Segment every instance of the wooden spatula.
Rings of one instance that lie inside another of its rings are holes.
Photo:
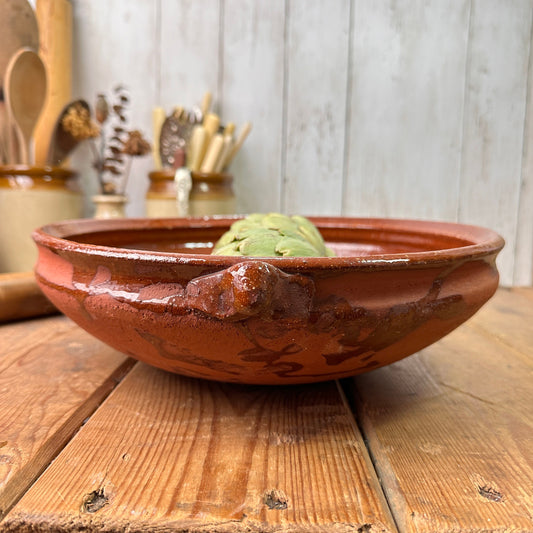
[[[23,48],[15,53],[8,64],[5,76],[5,96],[9,122],[16,126],[19,137],[20,157],[16,157],[12,152],[11,157],[20,163],[29,164],[30,145],[32,134],[43,107],[46,96],[46,86],[47,80],[45,66],[37,53],[29,48]]]

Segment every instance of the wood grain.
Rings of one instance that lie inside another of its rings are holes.
[[[42,292],[38,285],[32,272],[16,272],[7,274],[0,274],[0,323],[5,322],[43,315],[49,315],[57,312],[57,310]]]
[[[468,324],[487,336],[493,338],[515,350],[516,357],[521,357],[527,361],[531,361],[532,351],[533,290],[532,289],[499,290],[490,302],[473,317]]]
[[[531,300],[533,300],[533,292],[530,287],[514,287],[509,289],[509,293],[522,296]]]
[[[454,1],[453,6],[438,2],[398,2],[388,0],[379,2],[361,2],[354,11],[351,62],[352,67],[346,185],[343,210],[346,215],[442,219],[455,220],[457,212],[465,69],[469,22],[469,0]]]
[[[139,364],[123,381],[7,517],[3,525],[5,531],[64,531],[68,526],[86,531],[215,531],[219,532],[300,531],[395,531],[394,527],[360,435],[334,383],[305,387],[240,387],[184,378]]]
[[[285,7],[283,2],[258,2],[254,0],[226,0],[224,4],[222,61],[224,65],[221,82],[221,114],[224,120],[235,122],[237,134],[246,121],[253,121],[253,130],[231,164],[230,171],[234,176],[238,212],[247,213],[262,211],[279,211],[281,207],[281,180],[282,168],[285,70],[284,61],[285,45]]]
[[[55,457],[85,420],[109,393],[132,364],[125,356],[103,345],[82,331],[67,318],[60,316],[0,326],[0,519]]]
[[[0,274],[0,323],[10,321],[18,320],[26,318],[57,313],[57,309],[44,295],[37,285],[33,272],[9,273]]]
[[[183,106],[189,110],[195,105],[200,106],[203,95],[209,90],[213,95],[212,109],[218,113],[219,99],[218,84],[221,66],[219,59],[220,21],[220,0],[212,0],[207,3],[194,0],[160,0],[159,34],[155,36],[158,48],[159,68],[157,75],[159,80],[157,105],[163,106],[168,113],[176,106]]]
[[[72,8],[70,0],[36,0],[35,10],[39,26],[39,53],[46,67],[47,73],[47,99],[34,133],[35,149],[35,164],[42,166],[48,163],[46,160],[55,124],[63,108],[71,100],[72,92]]]
[[[531,321],[531,304],[523,306],[516,301],[512,312],[502,306],[510,293],[502,292],[480,315],[428,349],[401,362],[354,379],[359,418],[386,495],[400,530],[419,533],[438,531],[470,532],[493,531],[533,531],[533,498],[530,490],[533,473],[533,394],[531,386],[533,378],[533,332],[530,326],[522,328]]]
[[[529,43],[529,57],[525,115],[525,121],[521,169],[521,183],[519,197],[518,217],[516,241],[516,248],[514,256],[513,284],[516,286],[533,285],[533,240],[531,233],[533,226],[533,90],[533,36],[533,31]]]
[[[506,236],[506,245],[498,260],[503,285],[513,284],[513,263],[516,250],[523,153],[525,114],[528,86],[528,70],[533,4],[528,1],[517,1],[512,10],[500,10],[498,0],[472,1],[472,8],[464,108],[464,133],[462,150],[461,179],[459,202],[459,221],[488,226]]]
[[[282,207],[285,212],[312,215],[325,215],[339,213],[342,203],[343,167],[346,107],[346,91],[348,80],[348,60],[350,17],[350,2],[345,2],[322,0],[313,2],[314,8],[310,9],[307,0],[297,0],[289,3],[287,52],[286,135],[285,165],[282,192]]]

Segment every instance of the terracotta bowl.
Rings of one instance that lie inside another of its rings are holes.
[[[312,218],[337,258],[240,258],[208,255],[213,244],[236,218],[232,217],[194,219],[145,219],[83,220],[52,224],[33,232],[40,252],[35,275],[44,293],[63,312],[90,333],[116,349],[156,367],[181,374],[221,381],[260,384],[283,384],[313,382],[351,376],[393,363],[435,342],[472,316],[495,292],[499,279],[494,260],[503,246],[503,238],[488,229],[449,223],[384,219]]]

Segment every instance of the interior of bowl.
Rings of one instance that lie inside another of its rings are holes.
[[[502,238],[491,230],[475,226],[450,223],[414,220],[353,218],[345,217],[308,217],[317,226],[328,246],[334,250],[337,258],[389,260],[401,258],[427,260],[435,255],[478,254],[492,253],[503,246]],[[186,254],[191,257],[209,254],[218,239],[238,217],[202,217],[204,218],[84,220],[62,222],[47,226],[36,232],[36,241],[51,239],[60,247],[62,242],[76,243],[84,247],[120,250],[126,254],[131,250],[161,254]],[[274,258],[288,260],[295,258]],[[312,257],[305,261],[313,261]]]

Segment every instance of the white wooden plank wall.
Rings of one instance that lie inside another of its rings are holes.
[[[508,244],[498,260],[504,285],[532,284],[533,242],[533,130],[531,45],[533,0],[193,0],[72,0],[74,17],[74,95],[94,100],[94,95],[124,82],[132,97],[131,123],[151,136],[151,108],[159,104],[169,111],[174,105],[197,105],[206,89],[214,93],[214,105],[224,121],[252,121],[255,127],[232,167],[236,180],[239,212],[279,210],[289,213],[402,217],[450,220],[489,226],[503,234]],[[130,216],[142,216],[151,160],[136,160],[128,189]],[[74,160],[84,174],[85,188],[92,193],[96,187],[83,148]]]

